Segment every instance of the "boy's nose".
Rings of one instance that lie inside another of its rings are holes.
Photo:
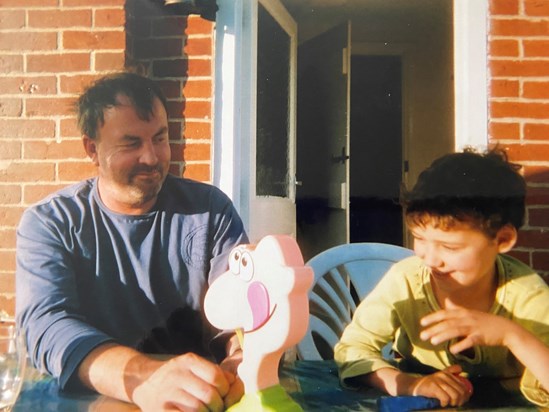
[[[439,255],[435,249],[433,248],[426,248],[423,253],[421,257],[424,262],[425,265],[431,268],[438,268],[440,267],[442,262]]]

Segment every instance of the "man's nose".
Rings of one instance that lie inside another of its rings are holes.
[[[154,146],[152,142],[148,142],[144,144],[143,143],[142,152],[140,158],[141,163],[143,163],[149,165],[156,165],[158,161],[158,157]]]

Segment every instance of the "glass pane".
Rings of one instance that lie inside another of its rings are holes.
[[[268,196],[289,197],[289,158],[289,90],[290,62],[290,37],[269,13],[259,3],[258,19],[257,119],[256,154],[256,195],[261,196]]]

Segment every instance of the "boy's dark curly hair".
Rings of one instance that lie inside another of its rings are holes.
[[[505,152],[497,148],[483,153],[477,153],[471,149],[467,149],[462,152],[447,154],[437,159],[419,175],[417,182],[410,192],[403,187],[401,191],[401,203],[405,211],[406,220],[409,226],[422,226],[428,223],[433,223],[438,227],[448,228],[459,222],[466,222],[478,227],[488,235],[493,237],[501,227],[510,224],[518,230],[523,224],[525,209],[526,182],[519,172],[520,166],[509,162]]]

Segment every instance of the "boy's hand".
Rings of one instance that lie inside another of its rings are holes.
[[[505,346],[505,342],[506,334],[512,330],[514,326],[513,322],[505,318],[491,314],[483,312],[465,309],[453,309],[449,310],[441,310],[428,315],[421,319],[421,325],[426,327],[420,334],[421,340],[429,340],[432,344],[437,345],[441,343],[455,338],[459,338],[458,342],[454,344],[450,347],[450,351],[454,354],[475,346]]]
[[[472,394],[472,386],[468,380],[458,375],[461,371],[460,365],[452,365],[444,370],[418,378],[413,387],[413,396],[424,396],[430,398],[435,398],[440,401],[441,407],[452,406],[459,406],[468,401]]]

